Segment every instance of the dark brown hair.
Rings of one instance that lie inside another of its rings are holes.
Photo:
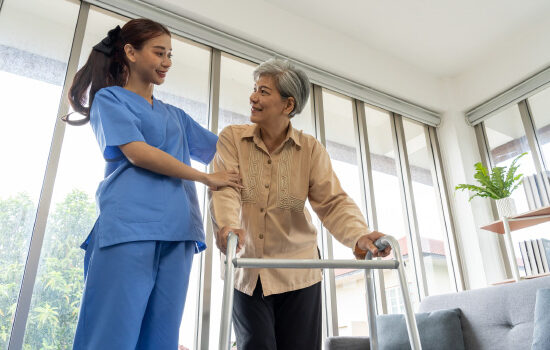
[[[164,34],[170,35],[169,30],[161,24],[148,19],[133,19],[126,23],[122,28],[112,43],[112,53],[109,55],[94,49],[90,54],[86,63],[76,74],[68,94],[69,101],[73,109],[87,118],[77,121],[70,121],[66,115],[63,120],[74,125],[82,125],[89,121],[90,109],[93,102],[96,92],[102,88],[110,86],[124,86],[127,81],[129,73],[129,66],[124,49],[125,44],[131,44],[135,49],[140,50],[146,41]]]

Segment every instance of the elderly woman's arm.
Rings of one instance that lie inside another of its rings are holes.
[[[311,163],[309,187],[309,193],[308,197],[311,205],[323,224],[336,239],[346,246],[351,248],[356,257],[363,257],[367,249],[371,250],[375,256],[385,256],[389,254],[389,247],[384,251],[379,252],[372,242],[384,235],[379,232],[373,231],[369,229],[361,212],[357,205],[347,194],[342,188],[338,179],[332,168],[330,158],[325,148],[318,141],[313,148],[311,158]]]
[[[239,241],[238,250],[241,249],[244,243],[245,231],[241,229],[240,217],[241,215],[241,194],[239,188],[228,187],[224,187],[215,192],[209,191],[210,203],[210,209],[217,245],[220,250],[225,253],[228,235],[231,230],[239,236]],[[231,128],[227,127],[219,134],[219,138],[217,144],[217,151],[213,161],[213,166],[214,172],[225,171],[232,171],[239,172],[238,155],[234,139]]]

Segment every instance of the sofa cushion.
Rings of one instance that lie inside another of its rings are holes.
[[[337,337],[330,337],[325,340],[325,350],[370,350],[370,342],[369,337],[361,336],[339,336]]]
[[[531,350],[545,350],[550,349],[550,289],[539,289],[536,294],[536,298],[534,318],[534,323],[533,342]]]
[[[427,297],[420,303],[419,312],[426,312],[440,309],[461,308],[461,322],[466,350],[487,350],[498,349],[529,350],[533,340],[533,318],[536,290],[543,288],[550,288],[550,277],[543,277],[475,290]]]
[[[464,350],[464,344],[460,321],[460,309],[451,309],[449,310],[439,310],[428,313],[419,313],[415,314],[417,324],[419,332],[421,344],[423,350],[438,350],[442,349],[451,350]],[[410,343],[406,326],[405,318],[403,314],[394,314],[390,315],[381,315],[377,317],[377,329],[379,348],[381,350],[407,350],[411,349]]]

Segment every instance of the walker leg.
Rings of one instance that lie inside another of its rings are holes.
[[[370,269],[365,269],[366,292],[367,296],[367,309],[369,332],[370,350],[378,350],[377,330],[376,319],[377,314],[376,309],[374,294],[374,290],[373,279],[374,270]],[[366,258],[370,260],[369,256]]]
[[[230,342],[231,340],[231,325],[233,304],[234,292],[235,268],[233,262],[234,257],[235,259],[238,237],[230,231],[228,239],[226,255],[226,266],[224,284],[222,304],[222,310],[220,326],[219,350],[228,350],[231,346]]]
[[[422,350],[417,326],[408,291],[408,284],[406,278],[405,272],[399,245],[396,239],[390,236],[385,236],[381,238],[382,242],[390,244],[396,259],[399,263],[398,268],[398,272],[401,290],[405,308],[405,317],[409,339],[412,350]]]

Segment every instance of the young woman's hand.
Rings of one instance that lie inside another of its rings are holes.
[[[208,174],[206,174],[205,183],[212,191],[216,191],[222,187],[230,186],[236,189],[241,189],[245,187],[241,185],[240,174],[235,171],[231,170],[229,171],[224,171]]]

